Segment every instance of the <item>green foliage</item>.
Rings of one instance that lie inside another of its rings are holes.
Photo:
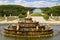
[[[43,16],[41,14],[37,13],[32,13],[31,16]]]
[[[3,17],[5,13],[7,17],[8,16],[11,14],[13,16],[19,16],[19,18],[27,17],[26,16],[26,12],[29,10],[31,14],[35,8],[36,9],[37,8],[26,7],[18,5],[0,5],[0,18],[2,15]],[[38,8],[41,9],[44,14],[46,14],[44,17],[48,18],[48,14],[50,17],[51,13],[55,16],[60,16],[60,6],[53,6],[55,7],[47,8],[49,7],[43,8]],[[36,13],[38,14],[32,14],[32,16],[41,16],[43,15]]]
[[[31,14],[31,16],[43,16],[45,18],[43,19],[48,19],[50,17],[48,15],[44,15],[37,13],[33,14],[35,13]]]
[[[54,16],[60,16],[60,6],[55,6],[51,8],[51,12],[52,12]]]
[[[44,19],[47,19],[45,20],[49,19],[49,16],[48,15],[43,15]]]
[[[35,8],[29,8],[18,5],[0,5],[0,15],[3,16],[4,16],[5,13],[7,17],[8,16],[11,14],[13,16],[18,16],[19,14],[26,15],[26,13],[29,9],[31,11]]]
[[[24,18],[25,16],[21,14],[20,13],[19,18]]]
[[[2,16],[0,12],[0,18]]]
[[[52,6],[49,10],[44,12],[44,13],[49,15],[50,16],[52,12],[53,16],[60,16],[60,6],[54,6],[53,8]]]
[[[25,7],[21,6],[17,5],[18,6],[14,5],[0,5],[0,12],[3,17],[5,13],[8,17],[11,13],[11,15],[15,16],[19,15],[20,11],[20,9],[23,10],[25,9],[21,9]]]
[[[45,7],[47,8],[40,8],[42,11],[44,13],[50,9],[51,8]]]

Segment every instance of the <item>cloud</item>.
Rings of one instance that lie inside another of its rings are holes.
[[[0,0],[0,5],[3,4],[8,4],[21,5],[27,7],[51,7],[57,5],[58,5],[56,1],[59,1],[57,0],[50,0],[52,1],[46,0],[42,0],[36,1],[38,0],[31,2],[29,2],[25,0],[13,0],[15,1],[11,3],[11,2],[8,1],[10,0]],[[56,2],[53,2],[54,1]]]
[[[41,7],[49,7],[57,5],[56,4],[56,3],[44,1],[36,1],[34,2],[24,4],[27,6],[27,4],[29,4],[28,7],[29,6],[38,7],[36,6]]]
[[[0,0],[0,5],[8,3],[8,0]]]
[[[30,2],[19,0],[20,1],[15,1],[15,4],[24,5],[22,6],[29,7],[49,7],[57,5],[56,4],[56,2],[52,2],[44,1],[38,1]]]

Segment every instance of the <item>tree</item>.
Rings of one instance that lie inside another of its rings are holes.
[[[54,16],[60,16],[60,6],[55,6],[51,8],[51,10]]]
[[[21,14],[25,16],[27,11],[30,10],[32,13],[32,11],[34,8],[21,6],[22,5],[0,5],[0,15],[3,16],[4,16],[5,13],[7,17],[8,16],[11,14],[13,16],[19,16],[17,15]]]
[[[60,16],[60,6],[53,6],[55,7],[51,7],[48,11],[44,12],[50,16],[52,12],[53,16]]]

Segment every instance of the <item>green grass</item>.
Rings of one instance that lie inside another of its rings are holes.
[[[40,14],[36,14],[38,13],[34,14],[34,13],[30,15],[32,16],[43,16]]]
[[[34,13],[30,15],[32,16],[41,16],[45,18],[43,19],[48,19],[50,17],[48,15],[44,15],[36,13],[34,14]]]

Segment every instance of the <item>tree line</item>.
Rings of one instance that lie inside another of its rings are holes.
[[[18,5],[0,5],[0,16],[5,16],[3,15],[9,16],[11,14],[13,16],[17,16],[21,15],[26,16],[26,13],[29,9],[31,11],[35,8],[30,8]]]
[[[37,8],[30,7],[26,7],[19,5],[0,5],[0,16],[4,16],[6,13],[6,16],[9,16],[11,14],[13,16],[25,17],[26,16],[26,12],[29,10],[31,14],[33,10]],[[43,13],[50,16],[52,14],[55,16],[60,16],[60,6],[55,6],[53,7],[52,7],[48,8],[50,7],[42,8],[38,8],[41,9]]]
[[[50,8],[46,11],[44,11],[44,13],[50,16],[52,14],[54,16],[60,16],[60,6],[54,6]]]

